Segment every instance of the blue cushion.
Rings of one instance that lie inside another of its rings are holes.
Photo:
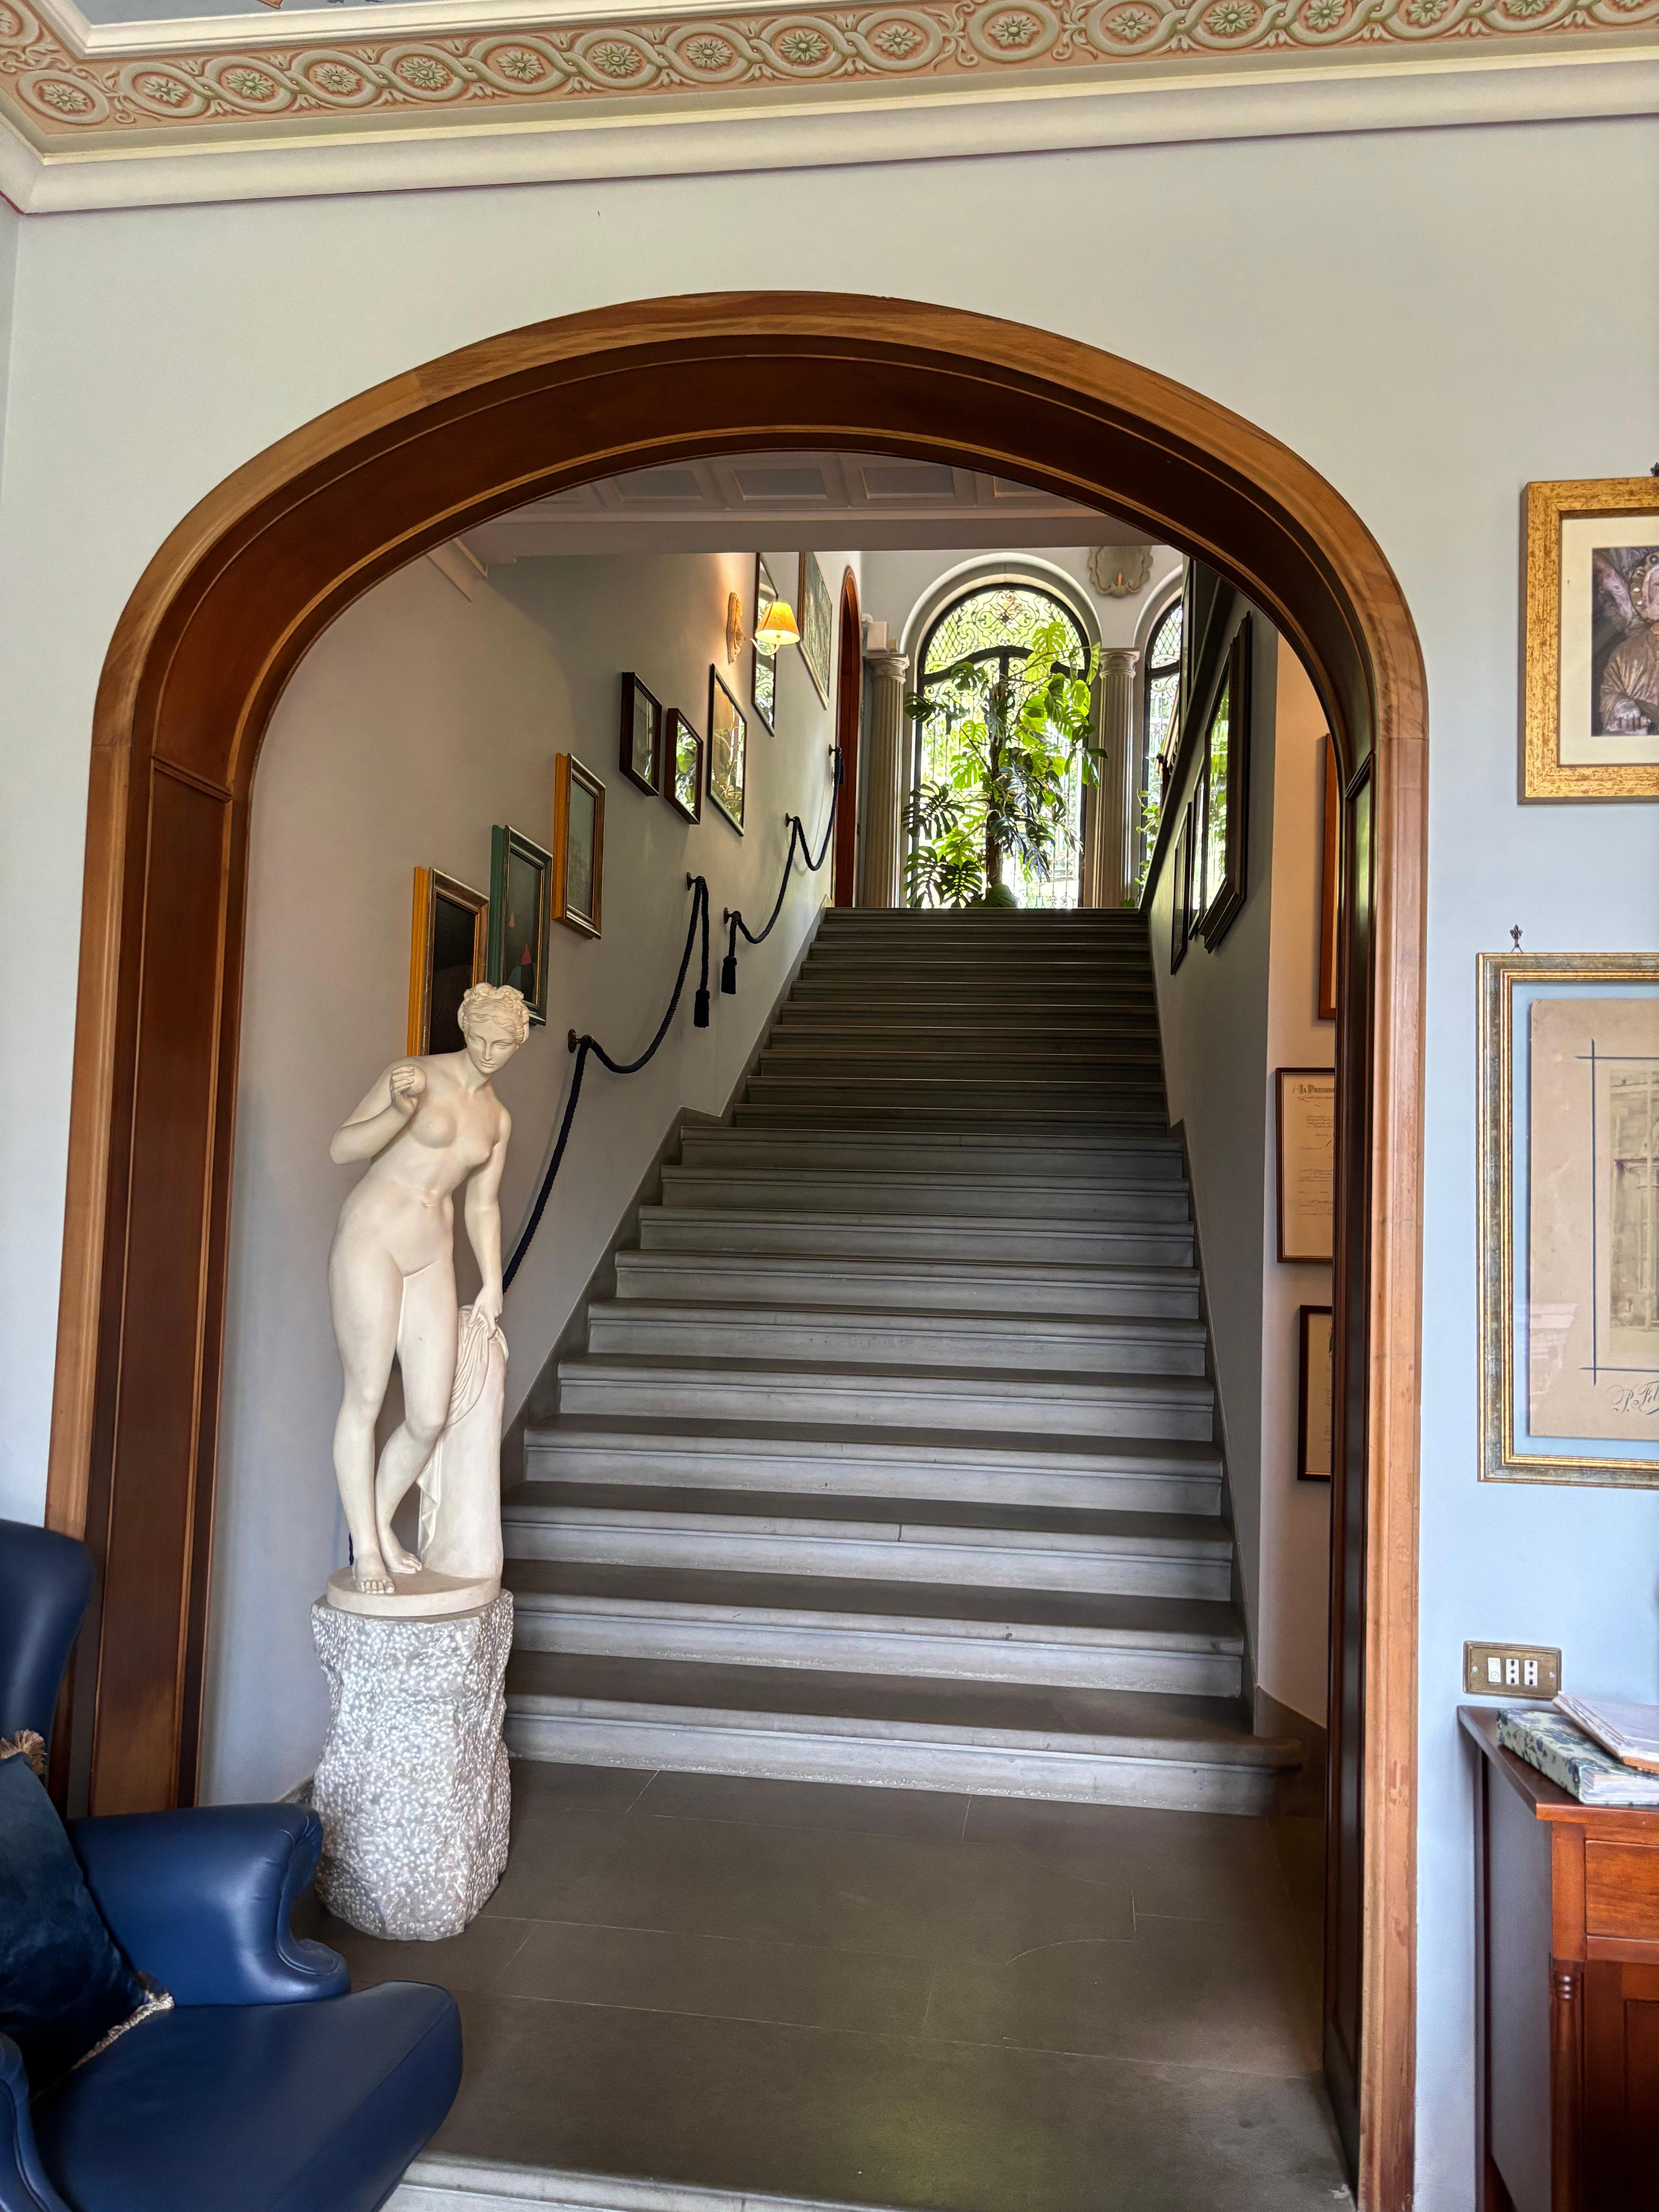
[[[0,1759],[0,2030],[18,2044],[34,2092],[54,2081],[121,2021],[130,2019],[147,2001],[146,1990],[111,1939],[88,1889],[59,1817],[25,1756]]]
[[[33,2106],[34,2129],[42,2161],[56,2188],[80,2212],[374,2212],[444,2118],[460,2083],[461,2044],[459,2013],[447,1990],[395,1982],[321,2003],[182,2007],[149,2021],[70,2075]]]

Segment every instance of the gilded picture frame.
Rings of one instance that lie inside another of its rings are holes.
[[[464,990],[487,979],[489,903],[486,896],[434,868],[417,866],[413,872],[410,980],[405,1051],[412,1057],[464,1048],[457,1017]]]
[[[1334,1474],[1334,1358],[1333,1309],[1330,1305],[1304,1304],[1298,1310],[1298,1422],[1296,1476],[1298,1481],[1330,1483]]]
[[[1604,1487],[1659,1487],[1659,1250],[1654,1234],[1659,1197],[1659,954],[1480,955],[1480,1480]]]
[[[1521,795],[1523,801],[1624,801],[1659,799],[1659,480],[1651,477],[1532,483],[1525,491]],[[1619,681],[1619,663],[1628,664],[1634,676],[1628,687]]]
[[[823,706],[830,704],[835,639],[834,605],[817,554],[803,550],[799,556],[798,618],[800,656]]]
[[[552,917],[580,934],[596,939],[601,935],[605,786],[573,755],[562,752],[555,758],[554,838],[552,858]]]
[[[553,855],[510,824],[493,826],[489,925],[489,980],[495,986],[509,984],[521,991],[532,1023],[541,1024],[546,1020]]]

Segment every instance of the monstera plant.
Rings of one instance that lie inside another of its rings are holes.
[[[966,657],[931,678],[924,690],[907,696],[905,711],[922,726],[944,724],[946,773],[917,786],[907,805],[907,825],[913,842],[904,872],[910,905],[990,906],[1018,903],[1005,876],[1011,860],[1026,875],[1042,879],[1051,872],[1057,850],[1074,842],[1067,821],[1069,782],[1075,768],[1086,783],[1095,783],[1103,750],[1089,742],[1094,728],[1092,687],[1099,659],[1096,647],[1083,674],[1066,666],[1061,657],[1077,640],[1066,623],[1058,618],[1037,628],[1024,659]]]

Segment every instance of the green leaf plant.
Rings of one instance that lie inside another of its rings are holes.
[[[1094,727],[1093,687],[1100,655],[1096,647],[1082,677],[1066,669],[1061,659],[1075,635],[1059,617],[1038,628],[1023,660],[963,658],[905,699],[906,712],[923,726],[943,723],[949,765],[945,777],[919,784],[908,802],[905,822],[913,844],[905,867],[907,896],[911,906],[1007,905],[1016,902],[1004,871],[1011,860],[1027,875],[1044,879],[1051,872],[1057,849],[1075,843],[1066,819],[1068,782],[1075,765],[1087,785],[1097,783],[1104,749],[1089,743]]]

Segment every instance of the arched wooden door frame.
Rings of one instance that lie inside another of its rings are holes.
[[[189,513],[151,561],[116,627],[94,708],[48,1520],[88,1538],[100,1568],[94,1613],[76,1662],[68,1729],[70,1794],[101,1812],[149,1807],[193,1793],[202,1689],[222,1344],[250,791],[260,740],[285,680],[326,624],[380,579],[458,532],[526,501],[622,470],[745,447],[875,448],[1019,479],[1143,525],[1237,583],[1301,654],[1324,703],[1343,768],[1346,854],[1338,1173],[1336,1498],[1352,1665],[1337,1701],[1354,1698],[1364,1822],[1354,1917],[1356,2047],[1346,2053],[1361,2118],[1360,2202],[1370,2212],[1407,2205],[1412,2185],[1415,1913],[1415,1660],[1425,684],[1415,628],[1388,562],[1353,510],[1295,453],[1227,410],[1157,374],[1052,333],[933,306],[841,295],[757,293],[678,297],[563,318],[486,340],[395,378],[330,411],[249,461]]]
[[[842,760],[842,781],[837,804],[831,874],[831,897],[833,904],[848,908],[856,902],[859,800],[863,683],[862,629],[858,581],[850,565],[844,571],[838,607],[839,652],[836,677],[836,741]]]

